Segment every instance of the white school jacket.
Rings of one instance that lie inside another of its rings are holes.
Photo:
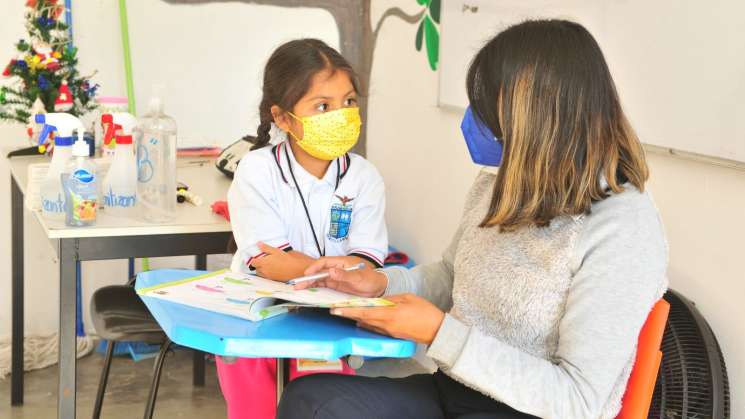
[[[231,265],[232,271],[252,273],[251,262],[265,255],[256,247],[259,241],[287,251],[295,250],[316,258],[321,257],[293,176],[305,201],[321,251],[327,256],[355,255],[369,261],[378,267],[382,266],[387,253],[388,239],[384,216],[385,202],[385,190],[382,178],[374,166],[359,155],[350,153],[333,161],[322,179],[316,178],[298,164],[287,141],[272,147],[265,147],[246,154],[240,162],[228,194],[228,202],[233,232],[238,249]]]

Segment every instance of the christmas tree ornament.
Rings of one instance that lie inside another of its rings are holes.
[[[32,106],[30,110],[31,116],[30,116],[26,125],[26,129],[31,145],[36,145],[37,143],[36,139],[37,135],[40,131],[40,127],[35,121],[35,115],[40,114],[45,114],[46,112],[43,102],[37,97]]]
[[[55,101],[54,108],[55,112],[66,112],[73,108],[73,99],[72,94],[70,90],[66,81],[62,81],[62,83],[59,88],[59,95]]]

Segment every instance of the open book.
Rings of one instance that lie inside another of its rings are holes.
[[[382,307],[395,305],[393,303],[381,298],[364,298],[323,288],[311,288],[303,290],[296,290],[291,285],[266,279],[256,276],[222,270],[195,277],[165,283],[137,290],[139,295],[165,300],[254,321],[258,321],[287,312],[290,307],[319,307],[323,308],[342,307]]]

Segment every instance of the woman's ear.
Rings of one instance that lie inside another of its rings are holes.
[[[270,110],[272,114],[274,121],[278,128],[285,132],[289,132],[291,129],[291,125],[289,119],[289,115],[285,112],[277,105],[273,105]]]

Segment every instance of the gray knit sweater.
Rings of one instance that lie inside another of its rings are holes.
[[[384,270],[389,279],[386,295],[411,292],[427,298],[448,313],[427,353],[451,377],[520,411],[543,418],[579,419],[616,417],[634,359],[638,334],[651,308],[666,289],[667,246],[659,216],[650,196],[626,184],[626,191],[593,204],[590,215],[556,218],[545,228],[532,227],[501,234],[497,228],[478,228],[487,211],[495,176],[482,171],[470,191],[459,229],[441,261],[412,269],[390,268]]]

